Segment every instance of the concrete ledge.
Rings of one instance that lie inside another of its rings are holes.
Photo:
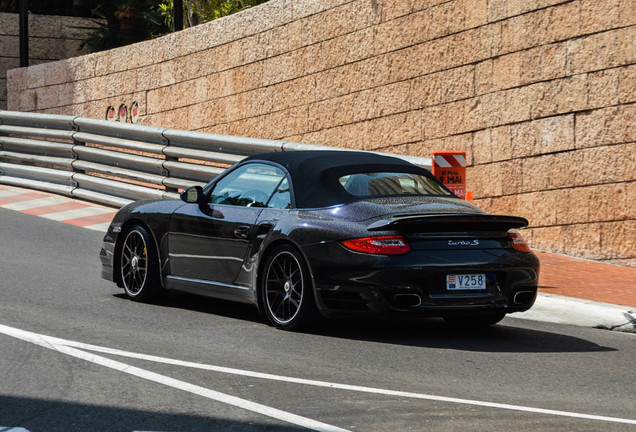
[[[543,293],[539,293],[535,305],[527,312],[511,314],[510,317],[530,320],[597,328],[632,333],[636,333],[636,309],[630,307],[573,298]]]

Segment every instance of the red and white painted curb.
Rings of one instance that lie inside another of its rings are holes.
[[[83,227],[88,229],[105,232],[117,211],[113,208],[91,203],[75,200],[71,198],[49,194],[45,192],[36,191],[10,186],[0,185],[0,207],[17,211]]]

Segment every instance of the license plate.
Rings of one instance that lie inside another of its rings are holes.
[[[447,290],[486,290],[486,278],[485,274],[451,274],[446,276],[446,286]]]

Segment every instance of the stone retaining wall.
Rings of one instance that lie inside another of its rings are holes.
[[[272,0],[254,9],[161,38],[115,50],[9,72],[9,109],[104,117],[107,107],[138,102],[141,110],[140,123],[239,135],[429,156],[433,150],[466,150],[469,159],[468,182],[478,205],[491,212],[527,216],[533,228],[527,233],[536,248],[636,266],[636,2],[616,0]]]
[[[72,17],[40,15],[29,15],[29,64],[34,65],[67,58],[87,53],[87,49],[81,47],[82,42],[88,37],[88,31],[77,27],[96,27],[95,21],[89,19]],[[7,70],[19,67],[20,62],[19,55],[19,15],[12,13],[0,13],[0,109],[7,109]]]

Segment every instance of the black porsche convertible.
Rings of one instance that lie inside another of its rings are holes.
[[[116,214],[106,234],[100,255],[103,277],[116,283],[131,300],[150,301],[168,289],[254,304],[274,326],[293,331],[323,318],[344,315],[419,315],[440,316],[452,324],[489,325],[499,322],[508,313],[528,310],[536,299],[539,262],[518,230],[529,224],[524,218],[488,214],[451,193],[428,171],[398,158],[363,152],[326,150],[270,153],[249,157],[230,168],[204,187],[194,186],[182,191],[181,200],[138,201],[124,207]]]

